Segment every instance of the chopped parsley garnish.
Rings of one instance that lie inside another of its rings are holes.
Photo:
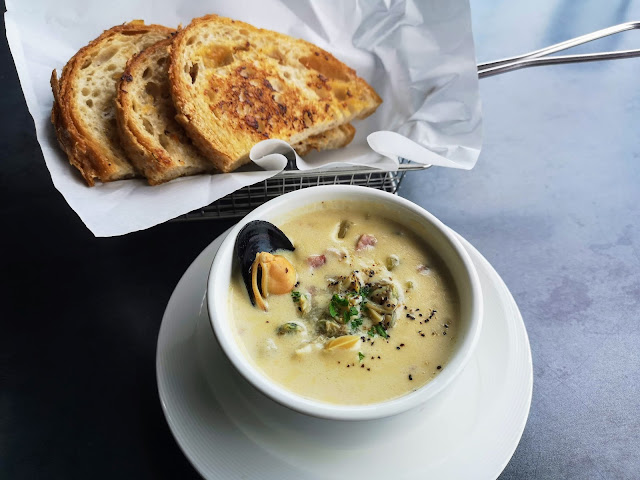
[[[362,362],[362,361],[365,357],[365,356],[362,352],[358,352],[359,361]]]
[[[339,316],[339,307],[346,307],[350,304],[347,298],[344,298],[337,294],[334,294],[330,302],[329,307],[329,312],[331,316],[335,318]],[[349,321],[349,318],[347,317],[348,309],[343,316],[345,324]]]
[[[345,307],[348,306],[348,302],[349,303],[347,298],[344,298],[337,294],[334,294],[331,301],[337,305]]]
[[[351,320],[351,326],[352,330],[356,330],[362,325],[363,321],[363,319],[361,318],[357,318],[353,320]]]
[[[377,325],[372,326],[367,332],[368,335],[373,338],[376,334],[386,339],[389,338],[389,337],[386,330],[385,329],[381,324],[377,324]]]
[[[376,328],[376,332],[382,337],[386,339],[388,338],[388,335],[385,329],[381,324],[378,324],[374,327]]]
[[[293,302],[297,303],[299,302],[301,297],[301,293],[298,291],[292,291],[291,294],[293,301]]]

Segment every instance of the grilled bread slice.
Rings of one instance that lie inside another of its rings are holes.
[[[129,60],[118,85],[116,103],[117,122],[122,145],[136,169],[146,177],[150,185],[156,185],[181,176],[193,175],[214,170],[213,164],[205,158],[191,142],[184,130],[175,120],[176,113],[170,94],[168,73],[170,37],[154,44]]]
[[[213,164],[205,158],[191,142],[184,130],[175,120],[176,111],[169,93],[170,89],[168,73],[170,38],[156,43],[129,60],[119,82],[116,101],[116,115],[121,142],[129,158],[137,170],[148,179],[149,184],[156,185],[179,177],[214,171]],[[312,150],[324,150],[345,147],[353,138],[356,130],[350,123],[309,138],[301,143],[294,146],[299,155],[305,155]]]
[[[191,24],[176,35],[171,47],[171,60],[169,70],[172,97],[178,113],[176,118],[183,126],[198,148],[223,172],[231,171],[248,162],[248,154],[254,144],[267,138],[281,139],[295,145],[309,138],[373,113],[382,100],[372,88],[352,70],[327,52],[308,42],[271,31],[259,29],[245,23],[214,15],[193,19]]]
[[[115,116],[115,105],[116,85],[121,76],[128,59],[148,46],[170,35],[174,30],[158,25],[146,25],[141,21],[135,21],[108,29],[72,57],[64,68],[59,80],[54,69],[51,79],[54,101],[51,118],[61,147],[67,153],[70,163],[79,169],[88,185],[93,186],[96,179],[105,182],[134,177],[136,173],[119,142]]]

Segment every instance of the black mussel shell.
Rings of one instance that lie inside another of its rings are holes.
[[[267,252],[272,253],[278,250],[285,250],[294,251],[295,247],[284,233],[274,225],[268,222],[259,220],[248,222],[237,235],[235,246],[235,256],[239,261],[243,279],[253,306],[255,304],[255,300],[251,286],[251,268],[258,252]]]

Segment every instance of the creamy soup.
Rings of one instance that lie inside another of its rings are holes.
[[[246,356],[270,378],[287,389],[308,398],[338,404],[367,404],[383,401],[409,393],[430,381],[445,367],[453,349],[458,331],[459,305],[457,292],[446,268],[425,242],[403,224],[363,204],[337,201],[322,203],[299,215],[291,216],[278,226],[295,246],[295,251],[278,250],[272,253],[285,257],[295,269],[291,292],[270,294],[263,299],[263,308],[252,304],[238,265],[234,268],[229,308],[236,337]]]

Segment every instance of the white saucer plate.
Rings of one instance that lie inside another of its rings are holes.
[[[209,479],[379,479],[494,479],[500,474],[513,454],[523,432],[531,402],[533,375],[530,347],[525,327],[515,301],[497,273],[472,245],[460,237],[478,272],[484,296],[484,324],[476,352],[462,374],[443,392],[420,408],[387,419],[359,422],[342,422],[312,418],[292,411],[268,399],[251,387],[232,367],[216,342],[206,313],[205,288],[210,266],[225,234],[209,245],[188,268],[176,287],[165,311],[158,339],[156,364],[159,395],[168,424],[184,453],[202,476]]]

